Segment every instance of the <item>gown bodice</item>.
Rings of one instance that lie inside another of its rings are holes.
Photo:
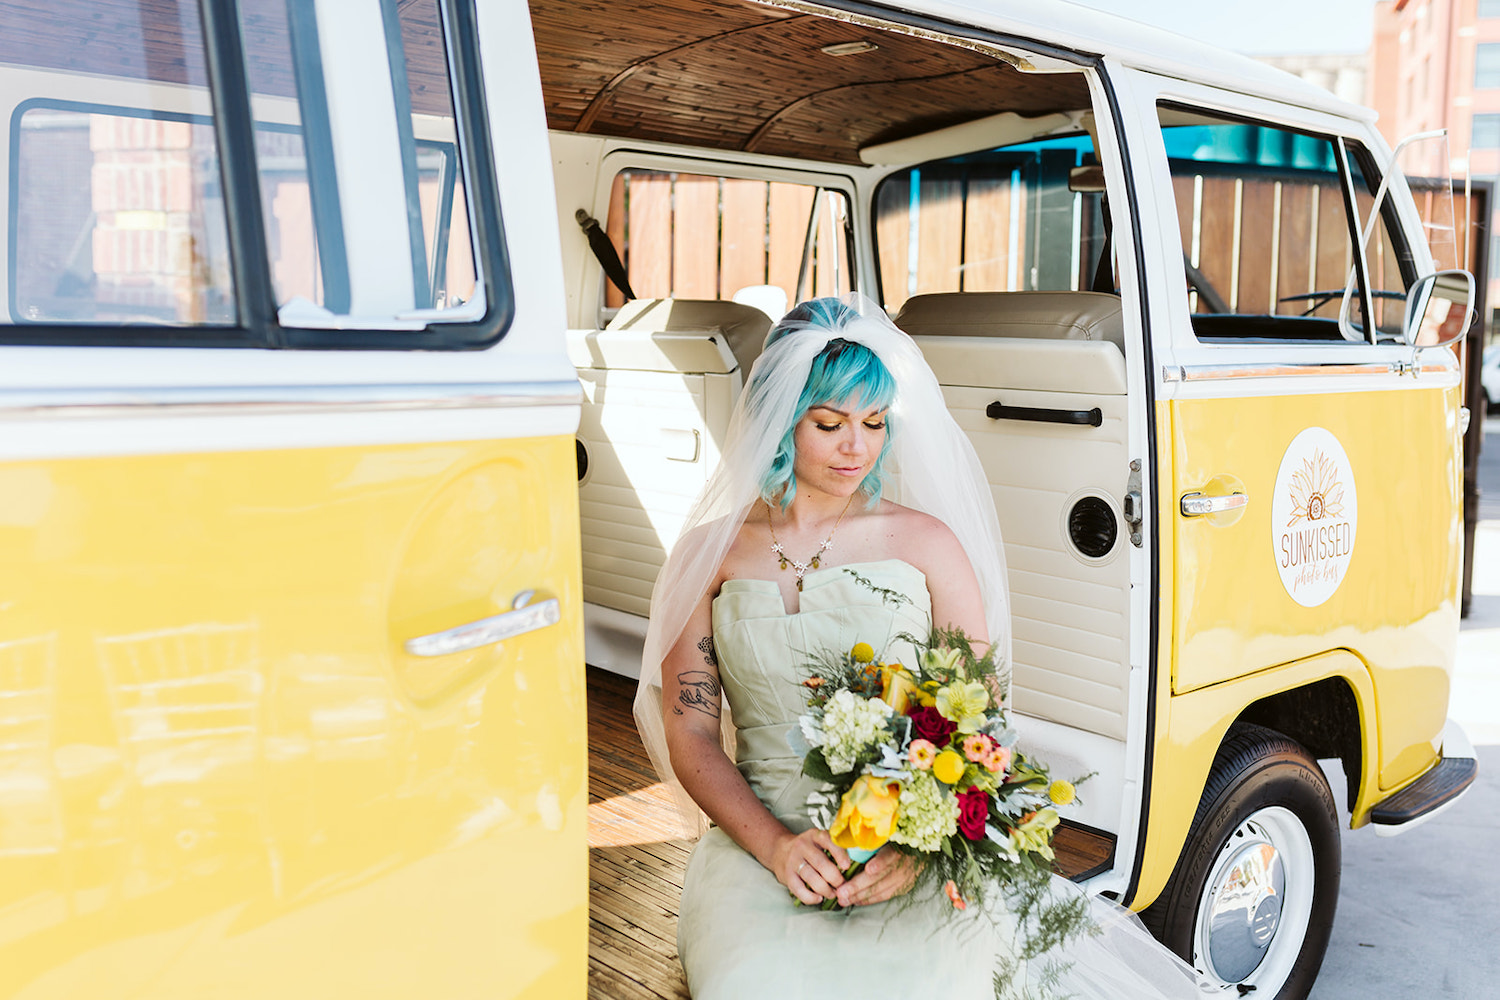
[[[930,627],[931,603],[923,571],[900,559],[820,568],[806,573],[798,612],[787,613],[776,581],[737,578],[724,583],[712,606],[714,640],[721,684],[736,728],[736,763],[761,801],[788,826],[797,831],[807,828],[806,797],[816,786],[801,775],[801,758],[787,738],[805,707],[807,664],[819,652],[844,652],[860,641],[869,644],[882,662],[912,662],[913,648],[900,635],[924,636]]]

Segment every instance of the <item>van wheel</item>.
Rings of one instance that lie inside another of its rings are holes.
[[[1161,896],[1140,915],[1152,933],[1215,985],[1253,987],[1255,997],[1265,1000],[1303,1000],[1312,988],[1328,942],[1339,891],[1341,848],[1337,812],[1329,786],[1317,762],[1300,744],[1270,729],[1243,723],[1233,726],[1217,754],[1181,856]]]

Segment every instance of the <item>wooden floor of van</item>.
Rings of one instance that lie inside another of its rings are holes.
[[[689,996],[676,948],[677,909],[691,843],[676,838],[671,794],[660,784],[636,732],[631,708],[636,681],[590,667],[587,673],[589,754],[590,935],[589,992],[590,1000],[686,1000]],[[1107,867],[1113,850],[1113,837],[1065,825],[1054,840],[1060,869],[1073,878]]]

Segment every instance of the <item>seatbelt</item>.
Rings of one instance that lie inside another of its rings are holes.
[[[1112,253],[1112,224],[1107,197],[1101,196],[1100,210],[1105,236],[1103,245],[1096,267],[1090,290],[1096,292],[1115,293]]]
[[[637,297],[630,286],[625,269],[609,236],[603,230],[598,221],[589,215],[586,210],[580,208],[575,213],[575,220],[584,231],[591,251],[603,268],[608,279],[621,291],[627,301]]]

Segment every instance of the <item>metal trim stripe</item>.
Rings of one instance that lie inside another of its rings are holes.
[[[1161,374],[1162,380],[1169,383],[1254,378],[1345,375],[1376,376],[1399,375],[1409,373],[1436,373],[1456,370],[1454,366],[1439,364],[1413,365],[1398,362],[1372,363],[1331,363],[1216,365],[1184,366],[1165,366]]]
[[[579,405],[583,401],[581,386],[574,380],[546,382],[415,385],[196,387],[149,387],[137,389],[57,389],[0,391],[0,421],[144,418],[157,417],[271,415],[306,413],[480,409]]]

